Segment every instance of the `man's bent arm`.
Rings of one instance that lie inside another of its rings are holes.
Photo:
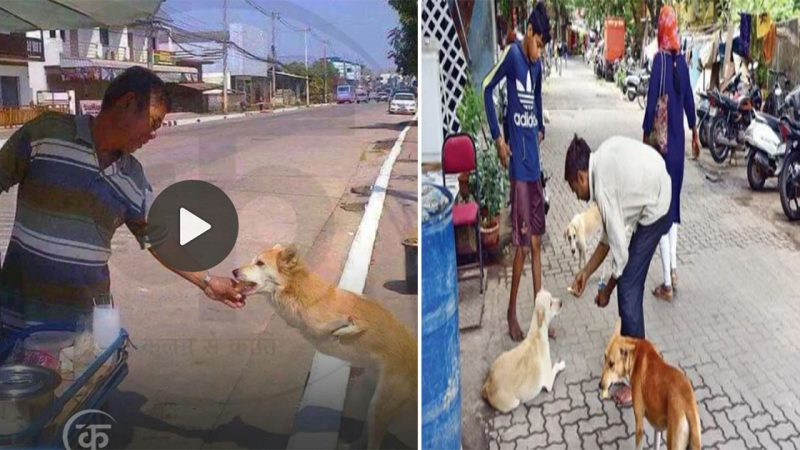
[[[505,49],[501,55],[497,63],[485,77],[482,84],[484,101],[484,106],[493,141],[496,141],[500,136],[500,128],[498,122],[494,104],[493,93],[495,87],[506,75],[510,50],[514,44],[509,44]]]

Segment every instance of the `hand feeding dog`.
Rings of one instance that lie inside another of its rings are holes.
[[[602,227],[602,220],[599,209],[595,203],[591,203],[589,207],[581,213],[575,214],[565,229],[564,236],[568,242],[573,256],[577,255],[579,259],[580,268],[585,267],[587,260],[587,240],[596,234]]]
[[[669,450],[686,449],[689,443],[694,450],[699,450],[701,446],[701,427],[697,405],[691,383],[684,373],[666,363],[648,340],[620,336],[621,323],[618,321],[605,353],[605,361],[600,385],[602,399],[608,398],[609,387],[615,383],[628,381],[631,387],[636,430],[636,448],[641,450],[643,443],[643,416],[656,429],[656,448],[660,448],[660,432],[667,429],[667,446]]]
[[[365,436],[368,448],[379,448],[389,423],[402,409],[415,404],[417,393],[417,343],[412,333],[387,310],[376,302],[333,286],[309,271],[299,257],[295,248],[277,245],[270,250],[263,252],[251,263],[233,271],[240,290],[246,295],[262,293],[268,296],[276,310],[290,326],[296,328],[321,352],[347,361],[356,366],[378,369],[377,387],[370,401]]]
[[[532,319],[529,332],[525,339],[514,348],[501,354],[493,363],[488,376],[481,390],[481,395],[494,408],[505,413],[534,398],[543,388],[551,392],[557,374],[565,368],[563,360],[551,366],[548,332],[550,321],[560,312],[561,302],[545,290],[541,290],[535,300],[534,315]]]

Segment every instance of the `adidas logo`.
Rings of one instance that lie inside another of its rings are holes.
[[[536,117],[533,113],[527,112],[522,114],[516,112],[513,116],[514,121],[515,125],[519,127],[534,128],[538,128],[538,121]]]
[[[523,85],[520,80],[516,80],[516,84],[517,92],[519,98],[522,105],[525,110],[529,111],[533,110],[534,106],[534,95],[532,83],[530,73],[530,71],[527,71],[527,76],[526,85]]]

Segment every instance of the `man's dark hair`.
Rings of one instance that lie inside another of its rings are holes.
[[[568,148],[565,160],[565,179],[568,183],[576,180],[577,178],[578,171],[588,171],[589,165],[589,160],[591,149],[585,141],[576,134],[575,135]]]
[[[117,77],[113,79],[106,91],[102,100],[101,111],[107,111],[123,96],[129,92],[134,93],[136,100],[137,109],[141,110],[155,100],[164,104],[168,111],[170,107],[164,82],[152,71],[140,66],[134,66],[127,69]]]

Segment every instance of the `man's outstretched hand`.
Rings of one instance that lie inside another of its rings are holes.
[[[576,297],[580,297],[583,293],[585,289],[588,277],[586,273],[582,270],[576,275],[572,284],[568,291]]]
[[[245,296],[237,292],[235,279],[213,276],[208,283],[204,290],[204,292],[210,299],[221,302],[230,308],[239,309],[245,306]]]

